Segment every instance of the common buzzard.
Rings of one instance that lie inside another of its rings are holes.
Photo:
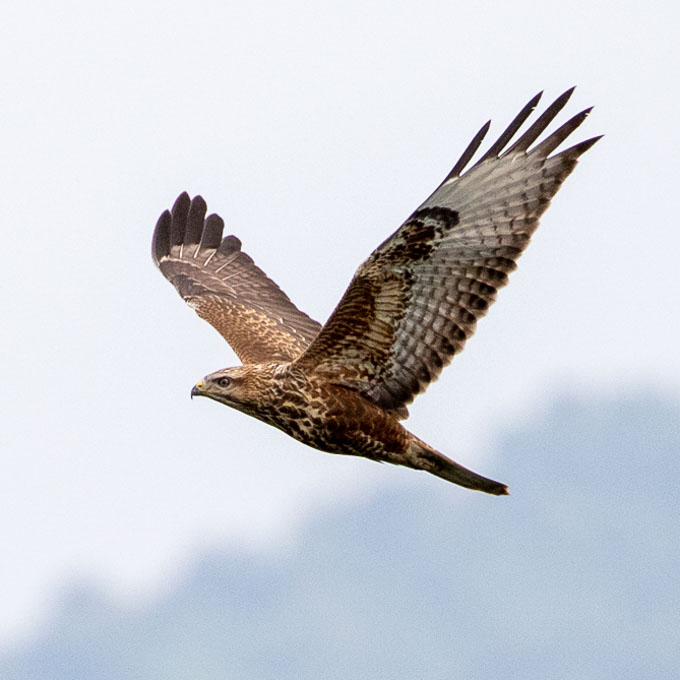
[[[154,233],[152,251],[156,265],[198,315],[214,326],[233,348],[244,364],[212,373],[192,387],[191,396],[206,396],[279,428],[301,442],[326,452],[355,455],[423,470],[459,485],[497,495],[507,494],[506,485],[478,475],[446,457],[405,429],[399,421],[408,416],[407,405],[436,378],[462,348],[515,267],[553,196],[577,163],[577,159],[600,138],[596,136],[555,154],[550,155],[584,120],[591,109],[580,112],[536,145],[532,146],[567,102],[574,88],[564,93],[511,145],[512,139],[540,101],[540,93],[529,102],[479,160],[464,172],[487,132],[490,122],[483,126],[438,188],[358,269],[338,305],[323,327],[297,308],[279,287],[241,250],[241,242],[233,235],[222,237],[224,222],[215,213],[207,217],[204,198],[180,194],[171,211],[161,214]]]

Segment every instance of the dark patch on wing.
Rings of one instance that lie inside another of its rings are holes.
[[[422,220],[429,218],[438,223],[437,230],[438,235],[442,236],[444,232],[456,226],[460,221],[458,212],[450,208],[439,206],[425,208],[420,208],[413,213],[410,219]]]
[[[418,209],[402,226],[393,236],[375,251],[376,261],[383,266],[396,265],[425,259],[433,252],[436,240],[458,224],[459,219],[457,211],[439,207]]]

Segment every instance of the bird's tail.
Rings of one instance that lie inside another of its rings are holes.
[[[443,455],[412,434],[408,450],[408,458],[410,466],[423,470],[449,481],[464,487],[495,495],[508,495],[508,489],[506,485],[479,475]]]

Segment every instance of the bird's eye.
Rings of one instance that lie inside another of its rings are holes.
[[[224,376],[220,377],[217,381],[218,386],[225,388],[229,387],[231,383],[231,378]]]

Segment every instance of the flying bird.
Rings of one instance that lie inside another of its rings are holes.
[[[461,350],[515,267],[551,200],[580,157],[601,137],[594,137],[554,154],[555,149],[584,121],[591,109],[582,111],[534,146],[535,142],[568,101],[573,88],[554,101],[518,139],[512,140],[540,101],[541,92],[530,101],[478,161],[465,170],[489,129],[490,121],[481,128],[447,176],[427,200],[361,264],[333,313],[323,326],[298,309],[287,296],[241,249],[241,241],[233,235],[222,237],[224,222],[217,214],[207,216],[204,198],[181,193],[171,210],[160,215],[153,237],[152,254],[156,265],[198,315],[213,325],[233,348],[243,365],[213,372],[194,385],[190,395],[208,397],[279,428],[302,443],[326,452],[353,455],[423,470],[461,486],[497,495],[507,494],[507,485],[484,477],[451,460],[408,431],[400,422],[408,416],[407,406],[438,377],[443,367]]]

